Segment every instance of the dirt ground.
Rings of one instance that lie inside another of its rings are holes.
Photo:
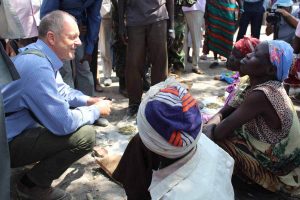
[[[74,199],[79,200],[120,200],[127,199],[124,190],[118,185],[109,179],[98,166],[92,154],[88,154],[74,164],[57,180],[52,185],[65,190],[73,195]],[[97,96],[105,96],[113,99],[113,106],[111,115],[107,118],[110,123],[108,127],[95,127],[97,134],[97,146],[107,146],[116,147],[119,152],[125,149],[127,143],[131,136],[126,135],[122,135],[118,133],[117,123],[121,120],[125,114],[128,103],[128,99],[118,93],[118,80],[113,73],[113,83],[110,87],[105,87],[103,93],[97,93]],[[189,63],[186,68],[186,72],[181,77],[182,79],[192,81],[193,85],[191,89],[191,93],[196,99],[201,100],[211,97],[224,95],[224,90],[227,84],[223,82],[214,79],[214,77],[224,71],[226,71],[224,63],[214,69],[211,69],[207,66],[212,62],[212,57],[210,57],[211,60],[205,61],[201,61],[199,64],[200,68],[206,73],[203,75],[198,75],[191,72],[191,66]],[[31,166],[27,166],[24,168],[13,169],[12,176],[12,189],[11,196],[13,200],[17,199],[15,189],[15,183],[25,169]],[[239,198],[235,199],[268,199],[268,197],[255,198],[254,196],[247,191],[245,192],[243,190],[236,192],[241,194]],[[276,199],[272,195],[270,199]],[[298,105],[297,109],[300,110]]]
[[[83,200],[85,199],[90,200],[92,199],[97,200],[116,200],[127,199],[124,190],[119,186],[110,180],[102,171],[96,163],[94,158],[90,153],[84,157],[75,163],[57,180],[53,184],[53,185],[65,190],[73,195],[74,199]],[[113,85],[104,88],[104,92],[100,93],[97,93],[97,96],[105,96],[113,99],[113,103],[111,115],[107,118],[110,122],[109,126],[104,128],[95,126],[97,133],[97,145],[102,147],[106,143],[119,143],[115,138],[124,137],[129,139],[131,136],[123,136],[117,132],[117,123],[122,119],[125,114],[128,103],[128,99],[118,93],[118,79],[113,75]],[[194,82],[191,91],[195,98],[200,100],[212,96],[220,96],[224,95],[224,89],[226,85],[225,83],[213,79],[214,76],[220,74],[220,72],[225,70],[224,63],[215,69],[209,69],[208,66],[210,61],[200,62],[200,67],[205,71],[205,75],[200,75],[190,72],[190,63],[187,68],[188,72],[182,75],[182,79],[188,80]],[[12,200],[16,199],[15,187],[15,183],[22,173],[25,168],[19,168],[17,169],[13,169],[12,182]],[[125,149],[126,144],[125,143],[121,149]]]

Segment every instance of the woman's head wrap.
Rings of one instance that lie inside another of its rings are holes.
[[[143,99],[138,111],[137,122],[140,138],[141,136],[142,141],[147,148],[155,153],[165,157],[173,159],[183,156],[196,146],[198,139],[199,139],[202,127],[202,120],[197,101],[190,95],[185,86],[179,83],[174,79],[170,78],[165,81],[152,86]]]
[[[291,67],[293,59],[293,49],[291,46],[291,45],[284,41],[280,40],[270,40],[269,42],[268,40],[269,52],[270,60],[274,67],[276,67],[277,73],[276,78],[277,76],[277,80],[282,81],[288,77],[290,67]]]
[[[249,36],[249,37],[247,36],[243,36],[245,37],[239,40],[235,43],[234,47],[241,52],[242,56],[244,57],[249,53],[253,52],[254,51],[256,46],[260,43],[260,42],[261,41],[256,38]]]

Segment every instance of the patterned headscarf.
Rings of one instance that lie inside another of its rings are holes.
[[[240,51],[244,58],[248,53],[249,53],[253,52],[255,48],[260,42],[257,38],[254,38],[250,36],[249,37],[247,36],[243,36],[245,37],[239,40],[235,43],[234,47]]]
[[[274,67],[275,66],[277,70],[277,80],[282,81],[288,77],[290,66],[291,68],[293,57],[293,49],[291,46],[291,45],[284,41],[280,40],[270,40],[272,41],[268,41],[269,50],[270,60]]]
[[[137,122],[139,133],[143,143],[147,148],[155,153],[168,158],[178,158],[186,154],[195,147],[200,136],[202,125],[201,115],[196,101],[190,94],[184,86],[177,82],[175,79],[170,78],[165,81],[155,85],[150,88],[142,102],[138,111]]]

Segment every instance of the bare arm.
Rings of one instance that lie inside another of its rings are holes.
[[[236,129],[241,127],[242,125],[260,115],[267,121],[271,124],[273,124],[272,127],[276,129],[281,127],[281,124],[275,110],[263,92],[259,91],[253,91],[244,101],[239,108],[238,108],[227,117],[218,124],[215,128],[212,135],[214,140],[221,140],[225,138],[230,137]]]
[[[166,0],[166,5],[169,17],[169,27],[167,28],[171,29],[174,29],[174,0]]]
[[[298,19],[294,16],[285,10],[283,9],[278,9],[275,11],[281,13],[282,16],[287,23],[294,28],[296,28],[298,23],[299,19]]]

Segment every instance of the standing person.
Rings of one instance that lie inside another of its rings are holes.
[[[118,1],[116,0],[111,0],[112,4],[112,41],[113,61],[113,67],[116,72],[116,76],[118,77],[119,81],[119,93],[126,97],[128,97],[127,91],[126,88],[125,75],[126,55],[126,46],[123,42],[119,34],[119,22],[118,5]]]
[[[188,46],[188,33],[192,34],[191,35],[192,46],[193,50],[192,59],[192,71],[195,73],[199,74],[203,74],[203,70],[199,69],[198,63],[199,59],[199,52],[200,48],[202,45],[202,27],[204,24],[204,17],[206,2],[206,0],[197,0],[197,2],[191,7],[181,7],[184,12],[185,17],[187,24],[187,28],[185,32],[186,38],[185,36],[185,41],[186,47]],[[185,60],[187,60],[189,54],[188,50],[189,49],[185,47]]]
[[[233,43],[233,38],[237,28],[237,24],[239,15],[239,5],[241,5],[241,0],[206,0],[205,21],[205,26],[206,26],[204,43],[203,52],[206,56],[212,50],[214,54],[214,58],[215,62],[209,67],[214,67],[218,65],[218,55],[228,58],[232,49]]]
[[[100,13],[101,4],[102,0],[93,0],[87,1],[75,0],[66,0],[62,1],[58,0],[43,0],[40,12],[41,14],[41,18],[51,11],[57,10],[61,10],[67,12],[75,17],[77,21],[79,27],[80,33],[80,38],[83,44],[78,48],[76,50],[74,63],[76,64],[73,67],[75,71],[74,84],[76,89],[82,91],[85,95],[94,96],[94,84],[93,75],[90,69],[90,65],[92,61],[92,55],[94,48],[96,42],[98,37],[100,25],[101,20]],[[73,80],[71,62],[65,62],[65,65],[62,69],[64,74],[62,75],[66,77],[64,80],[72,85]]]
[[[182,9],[182,6],[191,6],[195,4],[197,0],[176,0],[174,4],[174,24],[175,38],[173,42],[172,40],[172,45],[169,41],[168,46],[168,67],[170,72],[179,75],[184,71],[185,67],[185,56],[184,45],[185,33],[186,23]]]
[[[41,21],[38,31],[38,38],[37,42],[20,49],[20,53],[15,57],[13,62],[21,78],[3,87],[1,91],[4,102],[6,131],[9,144],[11,163],[11,167],[18,167],[30,164],[35,163],[33,167],[21,178],[17,185],[18,196],[30,199],[54,200],[71,199],[71,196],[61,189],[51,187],[52,181],[60,176],[71,164],[91,151],[95,142],[95,131],[92,126],[87,126],[98,119],[100,115],[108,115],[110,111],[111,102],[100,98],[87,96],[77,90],[71,88],[63,82],[59,70],[63,65],[62,60],[70,60],[74,58],[75,54],[75,50],[81,43],[79,36],[79,30],[75,18],[71,15],[65,12],[57,10],[46,15]]]
[[[246,33],[249,22],[251,25],[251,36],[256,38],[259,39],[260,35],[260,33],[263,17],[266,7],[265,7],[269,0],[244,0],[244,2],[242,6],[241,4],[240,10],[241,16],[239,24],[239,29],[238,34],[236,40],[237,41],[243,38],[243,37]]]
[[[273,33],[274,40],[275,39],[282,40],[287,42],[292,45],[293,39],[295,35],[295,30],[299,21],[298,16],[299,9],[295,10],[293,10],[293,6],[294,2],[291,0],[278,0],[272,5],[272,9],[274,9],[276,13],[280,15],[280,18],[277,17],[277,20],[268,20],[269,18],[270,13],[267,13],[267,18],[266,35],[269,35]]]
[[[100,12],[102,17],[99,35],[99,44],[101,57],[103,61],[104,86],[110,86],[112,83],[111,75],[112,71],[112,65],[111,50],[111,46],[112,26],[112,19],[111,4],[111,0],[103,0]]]
[[[125,76],[127,89],[129,98],[129,104],[125,118],[129,118],[135,116],[138,110],[139,105],[141,101],[143,90],[142,86],[143,68],[145,64],[146,52],[148,52],[149,63],[152,65],[151,70],[151,84],[153,85],[166,79],[167,75],[168,58],[167,51],[167,32],[170,39],[174,40],[175,36],[174,25],[174,0],[168,0],[164,1],[156,0],[148,0],[144,1],[136,0],[118,0],[119,18],[119,33],[124,43],[127,43],[127,50]],[[125,15],[126,17],[126,28],[125,25]]]

